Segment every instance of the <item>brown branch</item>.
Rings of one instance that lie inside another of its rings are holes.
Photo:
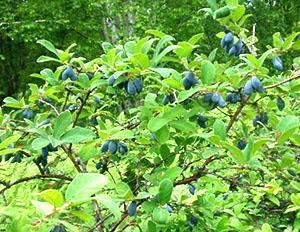
[[[67,155],[70,160],[71,160],[75,167],[78,172],[82,172],[82,171],[78,163],[76,162],[75,158],[74,158],[72,153],[70,149],[68,149],[65,145],[61,145],[62,148]]]
[[[229,123],[228,124],[226,130],[228,132],[230,130],[234,123],[237,119],[241,112],[244,107],[249,99],[249,96],[244,96],[240,105],[230,119]]]
[[[24,182],[30,181],[36,179],[59,179],[63,180],[72,181],[72,178],[62,175],[34,175],[36,176],[32,176],[19,179],[11,183],[10,183],[4,188],[0,191],[0,194],[2,194],[7,190],[13,186]]]
[[[296,71],[291,75],[292,76],[284,80],[279,82],[265,87],[265,89],[271,89],[279,86],[288,82],[290,82],[299,78],[300,78],[300,74]]]
[[[64,110],[67,104],[70,94],[71,93],[69,89],[66,88],[67,92],[67,94],[63,105],[61,111],[65,111]]]
[[[216,160],[222,159],[223,158],[227,156],[209,156],[204,162],[202,166],[196,173],[191,176],[178,181],[174,183],[175,187],[177,185],[187,184],[192,182],[196,180],[204,174],[205,174],[205,170],[207,166],[207,165]]]

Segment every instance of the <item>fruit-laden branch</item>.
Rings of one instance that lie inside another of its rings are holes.
[[[223,158],[227,156],[209,156],[204,162],[201,168],[195,174],[190,177],[185,178],[174,183],[174,186],[186,184],[190,183],[196,180],[204,174],[205,174],[205,170],[208,164],[216,160]],[[112,227],[110,231],[110,232],[114,232],[117,228],[125,219],[128,215],[128,213],[126,210],[122,215],[120,220],[115,223]],[[144,201],[148,199],[149,198],[147,198],[140,201],[137,206],[141,205],[143,202]]]
[[[0,193],[1,194],[2,194],[7,190],[13,186],[24,182],[30,181],[36,179],[59,179],[68,181],[72,181],[72,178],[64,175],[34,175],[36,176],[32,176],[19,179],[11,183],[6,183],[6,187],[1,190]]]
[[[242,100],[241,104],[240,105],[235,112],[232,117],[231,117],[226,129],[227,131],[228,132],[232,127],[235,121],[236,123],[237,119],[241,112],[244,107],[249,99],[249,96],[245,96]],[[300,78],[300,74],[298,71],[300,70],[294,70],[290,77],[284,80],[274,84],[270,85],[264,87],[265,90],[275,88],[279,86],[297,79]]]

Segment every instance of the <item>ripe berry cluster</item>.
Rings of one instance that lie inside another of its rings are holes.
[[[221,46],[230,54],[228,55],[235,56],[239,56],[239,55],[244,53],[243,45],[244,45],[243,41],[239,38],[237,42],[234,45],[234,37],[232,33],[230,32],[229,31],[221,40]]]
[[[140,79],[139,77],[132,80],[126,81],[122,83],[117,84],[117,86],[121,88],[124,87],[125,91],[130,95],[135,95],[141,92],[143,87],[143,83],[141,77]],[[116,80],[117,79],[113,76],[111,76],[108,80],[108,84],[109,86],[113,86]]]
[[[104,153],[108,152],[108,150],[111,154],[115,154],[118,150],[119,153],[123,155],[124,154],[128,151],[127,145],[121,142],[119,142],[112,140],[108,140],[103,143],[101,147],[101,152]]]
[[[257,91],[258,92],[262,92],[264,91],[264,87],[263,86],[259,79],[255,76],[254,76],[250,79],[252,80],[248,80],[245,85],[244,90],[244,94],[250,96],[253,92]]]
[[[205,94],[204,98],[204,102],[211,104],[213,107],[220,106],[218,107],[224,108],[226,105],[226,103],[221,95],[217,93],[208,93],[206,94]]]
[[[260,126],[262,124],[266,125],[268,122],[268,117],[266,113],[264,112],[262,112],[253,119],[253,126],[255,127],[259,125]]]

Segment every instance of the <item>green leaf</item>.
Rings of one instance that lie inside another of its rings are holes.
[[[52,61],[60,63],[62,62],[58,59],[51,57],[42,55],[42,56],[39,57],[36,62],[38,63],[42,63]]]
[[[134,137],[134,133],[130,130],[124,130],[120,131],[112,135],[111,138],[113,140],[121,140],[130,139]]]
[[[168,126],[163,126],[163,127],[156,131],[156,137],[159,142],[159,143],[163,144],[167,142],[168,141],[170,136],[170,132]]]
[[[211,53],[210,51],[209,58],[208,56],[209,61],[213,62],[215,59],[218,49],[219,48],[215,48]]]
[[[109,196],[105,194],[100,194],[96,195],[95,199],[97,199],[97,201],[111,212],[114,216],[116,221],[120,220],[121,218],[121,212],[117,203],[113,201],[113,199]]]
[[[241,150],[235,146],[230,144],[226,142],[221,142],[222,147],[223,147],[230,152],[233,158],[237,163],[241,164],[245,162],[244,157],[244,156]]]
[[[272,230],[269,224],[265,223],[262,225],[261,232],[272,232]]]
[[[56,55],[58,55],[58,54],[53,44],[50,42],[46,40],[42,39],[43,40],[38,40],[37,43],[42,45],[43,46],[48,50]]]
[[[128,184],[124,182],[118,182],[116,185],[116,191],[118,195],[118,197],[119,197],[123,199],[128,200],[132,198],[133,196],[133,194]]]
[[[75,127],[65,133],[61,138],[61,142],[62,141],[65,143],[72,143],[74,144],[79,143],[85,141],[89,141],[95,138],[96,136],[92,130],[87,128],[79,127]]]
[[[162,32],[157,30],[154,30],[150,29],[152,30],[147,30],[145,33],[154,35],[160,38],[161,38],[166,35],[166,34]]]
[[[179,176],[182,172],[182,168],[178,167],[174,167],[167,169],[163,177],[161,178],[163,179],[167,179],[165,178],[172,180],[170,181],[175,181]]]
[[[6,104],[3,105],[7,107],[15,108],[19,109],[24,107],[25,104],[23,99],[20,101],[17,100],[11,97],[7,97],[2,101]]]
[[[253,155],[254,151],[254,141],[252,137],[253,136],[250,136],[247,142],[247,146],[246,147],[243,151],[243,154],[245,161],[249,161]]]
[[[161,204],[165,204],[169,202],[172,194],[173,188],[173,182],[169,179],[164,179],[160,182],[158,196],[159,201]]]
[[[181,102],[182,102],[187,99],[191,96],[198,92],[201,88],[200,84],[199,86],[198,84],[197,86],[192,88],[188,90],[181,91],[178,96],[178,101]]]
[[[295,32],[297,33],[294,33],[288,36],[285,40],[282,46],[282,48],[286,50],[290,49],[293,45],[293,42],[296,37],[300,34],[300,32]]]
[[[53,137],[57,139],[58,139],[67,131],[69,126],[71,125],[72,117],[70,111],[66,111],[62,113],[61,113],[56,120],[53,131]]]
[[[150,65],[150,61],[147,55],[140,53],[138,54],[136,54],[131,57],[131,60],[133,64],[137,66],[138,65],[142,68],[148,68]]]
[[[17,141],[19,140],[22,135],[20,134],[16,134],[14,135],[13,135],[7,138],[0,143],[0,149],[2,149],[6,148],[10,145],[11,145]]]
[[[79,173],[68,186],[66,191],[65,196],[66,201],[77,202],[88,200],[93,194],[95,194],[101,190],[108,182],[108,178],[105,176],[100,174],[92,173]]]
[[[203,33],[198,33],[200,34],[197,34],[191,37],[188,41],[188,43],[193,44],[191,45],[195,45],[203,36]]]
[[[170,126],[175,128],[181,131],[186,132],[194,132],[198,129],[197,128],[195,124],[191,122],[186,120],[187,119],[178,119],[180,120],[172,121],[170,124]]]
[[[233,8],[237,7],[238,5],[238,0],[225,0],[226,3],[228,7]]]
[[[226,128],[226,126],[224,122],[218,119],[214,122],[213,127],[214,134],[220,137],[220,139],[225,140],[227,135]]]
[[[208,60],[204,60],[202,63],[201,68],[201,72],[202,82],[207,85],[210,85],[215,82],[215,75],[216,71],[215,70],[215,66]]]
[[[159,74],[164,78],[170,77],[170,75],[176,70],[169,68],[151,68],[149,69]]]
[[[41,198],[51,204],[56,207],[62,206],[64,202],[64,198],[61,192],[55,189],[48,189],[40,193]]]
[[[153,118],[151,118],[151,119],[148,123],[148,129],[153,132],[157,131],[158,130],[170,122],[170,119],[166,118],[163,118],[161,115]]]
[[[153,219],[153,221],[157,223],[158,224],[162,224],[162,225],[167,223],[170,216],[167,210],[168,209],[162,208],[155,208],[153,211],[152,215]]]
[[[194,48],[195,47],[191,44],[187,42],[179,42],[175,49],[174,50],[175,54],[181,58],[186,58],[190,56]]]
[[[21,150],[21,148],[9,148],[7,149],[1,150],[0,152],[0,156],[4,156],[3,155],[15,153]]]
[[[36,150],[40,150],[41,148],[46,147],[50,143],[48,139],[44,137],[39,137],[35,139],[34,139],[31,145],[32,149]]]
[[[212,10],[213,11],[217,10],[218,8],[218,6],[216,0],[207,0],[208,4]]]
[[[277,127],[278,130],[282,133],[284,133],[290,130],[291,129],[296,128],[300,126],[299,118],[296,116],[289,115],[285,117],[284,117],[279,123]]]
[[[91,159],[91,158],[95,158],[97,156],[98,152],[96,147],[96,143],[92,142],[94,143],[89,143],[82,146],[78,152],[80,157],[81,157],[83,161],[87,161]]]
[[[280,49],[281,48],[282,48],[284,42],[280,34],[280,32],[277,32],[273,34],[273,46]]]
[[[286,116],[286,117],[282,119],[279,123],[277,127],[277,129],[279,133],[277,133],[277,140],[278,144],[282,144],[283,142],[287,140],[297,131],[300,126],[300,122],[298,117],[294,116]]]

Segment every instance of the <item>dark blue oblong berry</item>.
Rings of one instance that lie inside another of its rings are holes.
[[[128,80],[127,89],[128,94],[133,95],[135,95],[137,92],[136,86],[134,84],[132,80],[130,80],[129,82]]]
[[[38,124],[38,127],[40,127],[50,123],[50,119],[48,118],[42,121],[42,122]]]
[[[213,100],[212,99],[213,93],[208,93],[204,95],[204,102],[209,103]]]
[[[71,67],[69,67],[63,71],[62,75],[62,79],[65,80],[69,78],[73,81],[76,81],[77,79],[77,75],[73,70]]]
[[[221,45],[224,49],[226,45],[225,36],[221,39]]]
[[[192,84],[189,79],[185,78],[184,77],[183,83],[185,90],[187,90],[191,88],[192,86]]]
[[[27,108],[25,110],[24,108],[23,114],[22,112],[23,117],[28,119],[32,118],[34,113],[33,112],[33,111]]]
[[[48,156],[48,148],[47,147],[43,147],[41,150],[42,156],[44,158]]]
[[[278,56],[274,58],[273,61],[273,65],[277,70],[282,71],[283,69],[283,65],[282,61],[279,56]]]
[[[121,155],[122,153],[122,155],[125,154],[128,150],[128,149],[126,145],[126,144],[120,142],[118,145],[118,149]]]
[[[85,74],[88,76],[88,77],[90,81],[93,77],[93,73],[89,72]]]
[[[268,117],[266,113],[261,113],[260,118],[261,123],[266,124],[264,125],[268,124]]]
[[[237,51],[236,47],[235,46],[234,44],[229,50],[229,52],[228,52],[230,56],[232,56],[236,55]]]
[[[163,105],[166,105],[170,102],[169,95],[164,95],[162,102]]]
[[[243,43],[241,39],[240,38],[236,44],[235,43],[236,50],[236,54],[235,55],[237,56],[241,54],[242,53]]]
[[[106,153],[108,150],[108,148],[110,141],[106,141],[102,144],[101,148],[101,152],[103,153]]]
[[[143,83],[142,84],[142,79],[140,78],[135,78],[133,82],[136,88],[136,92],[139,93],[142,91]]]
[[[285,108],[285,104],[284,100],[280,97],[277,97],[277,106],[280,111],[281,111]]]
[[[186,74],[185,78],[186,78],[191,82],[192,86],[193,86],[199,83],[199,81],[194,75],[192,71],[190,71]]]
[[[56,226],[52,228],[50,232],[67,232],[65,226],[61,224],[60,225],[56,225]]]
[[[259,79],[255,76],[253,76],[251,80],[252,87],[257,91],[259,92],[263,92],[264,90],[263,86]]]
[[[166,208],[169,213],[173,213],[173,208],[170,206],[172,205],[166,204]]]
[[[197,116],[197,122],[200,127],[205,128],[207,127],[207,122],[208,120],[206,116],[200,114],[198,115]]]
[[[111,154],[115,154],[117,150],[117,143],[114,141],[110,141],[108,145],[108,149]]]
[[[211,101],[214,103],[218,103],[220,99],[220,95],[216,93],[213,93],[212,98],[211,96]]]
[[[221,95],[218,102],[218,106],[222,108],[224,108],[226,105],[226,103],[222,96]]]
[[[249,96],[253,93],[254,89],[252,85],[251,80],[248,80],[245,85],[244,89],[243,93],[244,91],[244,94]]]
[[[110,76],[108,80],[108,84],[109,86],[113,86],[113,85],[116,80],[116,79],[113,75],[111,76]]]
[[[100,104],[101,102],[102,101],[98,98],[100,97],[94,96],[93,95],[93,99],[95,103]]]
[[[195,194],[195,190],[196,190],[195,186],[191,184],[189,184],[189,191],[193,196]]]
[[[132,201],[129,206],[127,210],[128,215],[130,216],[134,216],[136,212],[137,206],[137,202],[136,201]]]
[[[75,111],[77,108],[78,107],[74,104],[72,104],[67,108],[71,111]]]
[[[191,213],[190,218],[189,220],[192,225],[195,226],[199,223],[198,222],[197,218],[193,215]]]
[[[234,41],[234,37],[232,33],[228,32],[230,33],[228,33],[224,36],[224,40],[226,44],[230,43]]]
[[[246,149],[244,148],[248,145],[247,144],[244,140],[238,140],[237,147],[241,150]]]

